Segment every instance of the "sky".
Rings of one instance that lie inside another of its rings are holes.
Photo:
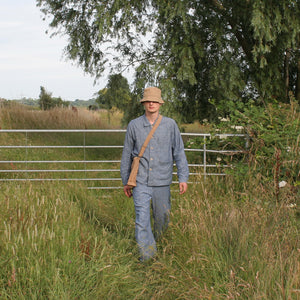
[[[83,70],[75,65],[74,62],[67,60],[63,55],[63,50],[67,43],[67,38],[56,36],[51,38],[46,32],[49,28],[47,22],[42,20],[42,14],[36,5],[35,0],[0,0],[0,98],[4,98],[8,100],[14,99],[29,98],[38,99],[41,85],[55,97],[60,97],[64,100],[71,101],[78,99],[83,100],[94,98],[94,94],[101,89],[105,87],[107,80],[107,75],[102,78],[94,85],[94,78],[89,75],[84,74]]]

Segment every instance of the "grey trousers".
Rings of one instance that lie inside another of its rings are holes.
[[[156,241],[167,228],[168,226],[171,206],[170,199],[170,186],[159,186],[151,187],[137,183],[137,186],[133,190],[133,197],[134,201],[136,218],[135,223],[135,236],[140,252],[140,260],[145,261],[155,256],[157,250],[156,245]],[[151,204],[152,205],[153,219],[154,221],[153,232],[151,226]]]

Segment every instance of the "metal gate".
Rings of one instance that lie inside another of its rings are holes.
[[[5,130],[0,130],[0,182],[21,181],[84,181],[92,183],[89,189],[118,189],[122,187],[119,168],[124,139],[126,130],[74,129],[14,129]],[[244,134],[218,134],[214,135],[207,133],[182,133],[185,144],[189,144],[185,149],[189,165],[191,176],[225,176],[224,169],[232,167],[231,164],[222,163],[222,156],[232,156],[244,152],[248,145],[248,136]],[[233,138],[243,139],[243,149],[210,149],[210,142],[213,137],[230,145],[229,140]],[[193,148],[194,142],[188,143],[192,139],[201,139],[201,148]],[[22,140],[22,144],[15,145],[14,135],[18,135],[18,141]],[[56,138],[49,137],[50,144],[45,144],[47,136],[54,134]],[[120,144],[116,145],[110,142],[118,140]],[[113,135],[119,135],[119,139],[109,137]],[[217,156],[214,161],[213,156]],[[173,183],[178,182],[174,179]],[[174,169],[174,178],[176,173]]]

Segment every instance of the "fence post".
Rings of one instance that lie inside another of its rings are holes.
[[[204,140],[203,151],[204,149],[203,153],[203,157],[204,171],[204,180],[206,180],[206,136],[204,136]]]
[[[250,137],[247,133],[245,139],[246,140],[245,145],[245,149],[248,149],[250,146]]]
[[[84,158],[83,156],[84,160],[84,164],[85,176],[86,178],[86,132],[84,132],[83,135],[83,144]]]
[[[25,156],[26,162],[25,167],[27,171],[28,169],[28,131],[26,131],[26,136],[25,134],[26,139],[25,137],[26,152]],[[25,175],[27,179],[28,177],[28,173],[26,171]]]

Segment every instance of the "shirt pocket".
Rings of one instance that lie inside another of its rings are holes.
[[[168,179],[171,175],[172,177],[173,167],[173,161],[171,160],[160,160],[159,163],[159,170],[158,174],[161,179]]]

